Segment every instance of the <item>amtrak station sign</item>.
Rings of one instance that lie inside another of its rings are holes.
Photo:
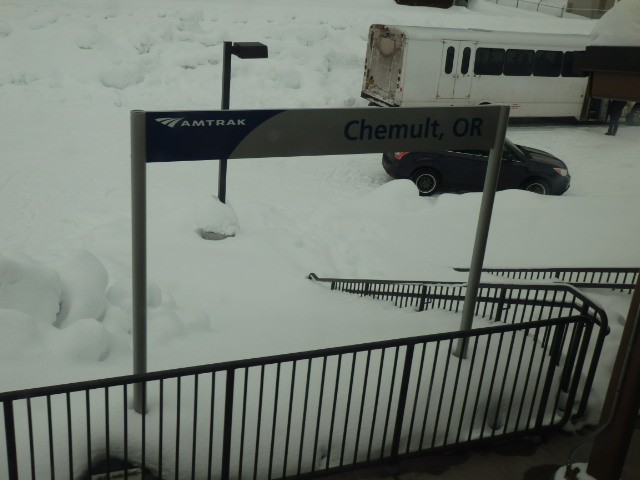
[[[166,111],[162,112],[131,111],[133,325],[134,374],[145,373],[147,325],[146,294],[146,163],[207,160],[216,159],[225,162],[232,159],[350,154],[457,149],[489,149],[490,155],[463,314],[463,324],[470,324],[482,263],[508,119],[509,106],[479,106],[475,107],[310,109],[278,110]],[[145,411],[143,384],[136,384],[134,391],[135,410],[141,413]]]
[[[165,162],[197,160],[372,153],[448,149],[491,149],[494,144],[500,106],[482,106],[478,107],[398,108],[308,109],[292,110],[202,111],[132,112],[132,118],[143,116],[146,135],[146,162]]]

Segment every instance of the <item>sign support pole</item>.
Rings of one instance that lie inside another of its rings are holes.
[[[146,289],[147,280],[146,249],[146,163],[147,159],[146,122],[146,113],[142,111],[131,111],[131,165],[132,183],[131,187],[132,195],[132,305],[133,327],[133,374],[145,374],[147,370],[147,312]],[[136,383],[134,387],[134,410],[141,414],[145,414],[146,410],[144,390],[145,383]]]
[[[460,331],[467,331],[471,329],[484,258],[495,196],[498,182],[503,147],[506,135],[510,107],[502,106],[499,112],[495,141],[490,151],[488,166],[486,174],[471,262],[461,320]],[[467,358],[468,338],[458,339],[457,345],[454,355],[460,358]]]

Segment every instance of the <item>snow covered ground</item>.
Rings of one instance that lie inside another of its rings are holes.
[[[367,105],[359,96],[368,27],[374,22],[557,32],[591,33],[596,21],[550,17],[471,0],[469,9],[456,7],[446,10],[397,6],[392,0],[313,1],[309,0],[159,1],[71,0],[0,2],[0,307],[0,391],[131,373],[131,266],[129,110],[217,109],[220,105],[222,41],[261,41],[269,46],[268,60],[232,60],[231,109],[351,107]],[[410,181],[392,181],[381,167],[379,155],[230,160],[226,197],[240,224],[235,237],[216,242],[203,240],[196,231],[216,200],[218,163],[214,161],[149,165],[148,170],[149,369],[154,370],[408,336],[458,328],[458,318],[449,314],[405,312],[379,303],[330,293],[306,279],[308,272],[334,277],[440,280],[466,280],[450,268],[469,266],[481,194],[469,193],[420,198]],[[514,141],[553,152],[569,165],[572,188],[563,197],[542,197],[518,190],[497,193],[485,267],[638,266],[640,175],[637,128],[621,126],[617,137],[604,136],[604,125],[513,126],[507,134]],[[595,420],[628,306],[627,298],[604,293],[598,297],[608,311],[612,326],[595,389],[591,420]]]

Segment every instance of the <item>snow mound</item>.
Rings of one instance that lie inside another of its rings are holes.
[[[92,254],[85,250],[63,252],[61,258],[53,262],[49,266],[55,269],[59,274],[62,284],[61,306],[56,325],[63,327],[67,326],[81,319],[92,319],[101,320],[106,308],[106,298],[105,294],[108,283],[108,274],[102,263]]]
[[[59,312],[62,293],[62,283],[59,275],[54,270],[39,264],[26,255],[18,252],[0,255],[0,309],[15,310],[40,321],[52,324],[56,321]]]
[[[0,331],[3,333],[0,336],[0,359],[11,360],[21,353],[31,349],[37,350],[42,347],[37,339],[38,339],[36,323],[35,318],[20,311],[5,309],[0,309]]]
[[[196,220],[199,231],[204,232],[211,232],[228,236],[232,236],[236,234],[238,230],[238,219],[232,207],[227,204],[221,202],[215,197],[209,197],[200,206],[197,213]]]

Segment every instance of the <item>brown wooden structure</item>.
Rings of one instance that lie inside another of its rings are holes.
[[[640,46],[588,46],[585,52],[580,52],[576,57],[575,68],[588,73],[590,77],[588,94],[592,97],[640,102]]]

